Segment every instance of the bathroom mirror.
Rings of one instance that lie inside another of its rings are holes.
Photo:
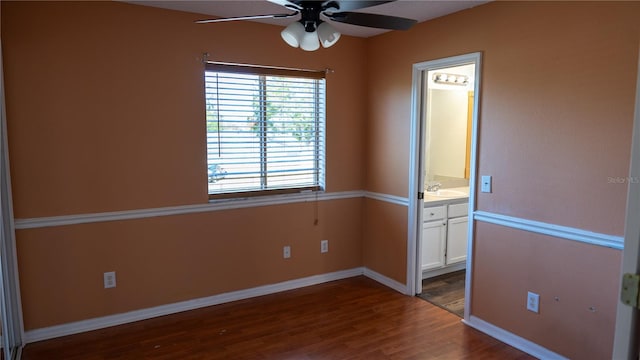
[[[425,158],[426,164],[425,189],[431,184],[440,183],[442,188],[468,186],[469,180],[471,118],[472,120],[474,65],[466,65],[429,71],[426,79],[427,85],[426,127]]]

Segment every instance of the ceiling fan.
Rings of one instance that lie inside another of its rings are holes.
[[[292,11],[291,13],[256,15],[199,20],[195,23],[210,23],[243,20],[270,19],[278,19],[294,17],[300,14],[300,19],[287,26],[281,33],[283,40],[292,47],[299,47],[306,51],[316,51],[321,45],[326,48],[336,44],[341,34],[325,20],[368,27],[395,30],[407,30],[418,21],[411,19],[385,15],[357,12],[351,11],[392,2],[397,0],[380,1],[352,0],[324,0],[320,1],[306,0],[268,0],[268,1],[282,6]]]

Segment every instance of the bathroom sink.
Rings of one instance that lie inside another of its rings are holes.
[[[449,189],[442,189],[435,191],[431,192],[427,192],[427,195],[432,196],[447,198],[461,197],[465,197],[469,195],[468,194],[462,191]]]

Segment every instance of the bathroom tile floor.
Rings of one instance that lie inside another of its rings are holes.
[[[460,317],[464,317],[465,275],[465,270],[458,271],[422,280],[422,294],[417,296]]]

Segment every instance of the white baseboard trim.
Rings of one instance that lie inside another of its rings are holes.
[[[422,273],[422,279],[426,279],[456,271],[462,270],[466,268],[466,261],[463,261],[443,268],[428,270],[423,270]]]
[[[365,276],[374,280],[394,290],[403,294],[407,294],[407,285],[396,281],[372,270],[364,267],[364,274]]]
[[[533,356],[540,359],[551,360],[568,360],[568,358],[547,349],[539,345],[487,322],[475,316],[470,316],[469,321],[463,320],[463,323],[492,337]]]
[[[181,312],[224,303],[296,289],[328,282],[357,276],[365,274],[365,268],[360,267],[351,269],[313,276],[242,290],[196,299],[118,314],[112,315],[43,328],[26,331],[23,340],[25,344],[109,327]]]

